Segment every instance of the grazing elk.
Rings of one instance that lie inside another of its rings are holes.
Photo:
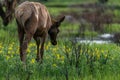
[[[3,21],[3,24],[5,24],[4,20],[5,22],[4,16],[5,18],[5,13],[2,7],[2,4],[0,4],[0,15]]]
[[[17,7],[15,11],[15,16],[18,27],[18,32],[20,44],[20,57],[23,62],[27,61],[26,60],[26,50],[28,46],[28,44],[31,40],[32,36],[36,42],[37,48],[37,56],[36,60],[39,61],[41,61],[43,57],[44,49],[44,45],[47,35],[51,36],[50,37],[51,43],[54,45],[58,44],[57,43],[56,38],[59,31],[59,29],[58,29],[61,23],[64,20],[65,16],[61,17],[60,19],[55,21],[56,20],[52,20],[49,13],[47,9],[43,4],[36,2],[31,2],[28,1],[24,2]],[[39,46],[41,46],[40,50],[39,47]]]
[[[7,26],[10,21],[12,20],[14,11],[16,6],[19,1],[20,0],[2,0],[0,3],[0,15],[3,21],[3,25],[6,26]],[[3,10],[3,7],[5,7],[5,10]]]

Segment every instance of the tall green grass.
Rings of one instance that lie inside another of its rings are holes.
[[[26,65],[21,62],[20,60],[19,53],[19,49],[18,44],[17,44],[14,42],[8,44],[0,43],[0,79],[3,80],[27,80],[25,79],[32,80],[54,80],[58,79],[59,80],[90,80],[88,79],[97,80],[118,80],[120,77],[119,78],[120,72],[119,68],[120,66],[120,61],[119,63],[120,57],[120,47],[113,44],[100,44],[102,45],[94,44],[82,44],[74,42],[66,41],[59,40],[59,45],[55,46],[52,46],[50,42],[47,42],[45,45],[45,50],[43,63],[41,64],[35,61],[36,53],[36,47],[35,43],[30,43],[27,52],[27,60]]]

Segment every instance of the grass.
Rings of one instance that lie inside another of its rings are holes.
[[[111,5],[116,5],[120,6],[119,2],[120,2],[119,0],[116,0],[112,1],[114,0],[109,0],[108,4]]]
[[[113,33],[120,32],[119,29],[120,31],[120,24],[116,24],[118,23],[115,24],[111,24],[108,26],[109,25],[105,26],[105,28],[104,29],[106,33]]]
[[[49,13],[55,16],[61,15],[59,14],[64,11],[68,11],[70,9],[68,8],[49,8],[47,9],[51,12]]]
[[[5,28],[2,24],[2,21],[0,20],[0,70],[0,80],[27,80],[25,79],[32,80],[119,80],[120,78],[120,47],[115,44],[112,43],[108,44],[81,44],[74,41],[69,40],[69,37],[74,37],[74,34],[78,34],[79,24],[75,24],[68,22],[63,22],[60,28],[60,32],[58,40],[58,45],[56,46],[52,46],[50,42],[48,40],[45,45],[44,59],[42,64],[40,64],[35,61],[36,55],[36,48],[35,41],[31,41],[31,42],[27,51],[27,61],[25,66],[20,60],[19,53],[19,46],[17,34],[17,29],[16,25],[15,20]],[[119,24],[113,24],[108,28],[109,27],[105,25],[105,31],[110,33],[119,32]],[[68,11],[71,9],[65,8],[49,8],[50,13],[55,16],[59,15],[61,11]],[[99,33],[95,32],[85,31],[85,35],[89,37],[91,36],[95,36]],[[61,2],[57,1],[59,2],[54,2],[46,3],[46,5],[49,4],[62,4],[62,3],[66,5],[71,4],[74,2],[68,3],[70,2]],[[119,11],[114,12],[116,16],[119,16]],[[88,0],[82,0],[78,1],[81,3],[83,2],[87,2]],[[112,0],[110,0],[110,3],[115,2]],[[64,37],[68,39],[67,40],[62,38]],[[92,2],[92,0],[89,1]]]
[[[64,0],[66,1],[62,0],[52,0],[44,3],[47,4],[51,4],[49,5],[56,4],[64,4],[62,5],[74,4],[75,3],[76,5],[76,1],[78,3],[83,3],[92,2],[96,2],[98,0]]]
[[[45,79],[50,80],[54,80],[58,79],[61,80],[69,78],[69,80],[86,80],[90,79],[95,80],[115,80],[119,79],[119,71],[120,73],[119,66],[120,66],[119,63],[120,58],[119,54],[120,50],[120,47],[116,46],[117,45],[109,44],[99,45],[95,44],[91,45],[87,44],[72,43],[68,41],[62,41],[60,40],[57,46],[51,46],[51,44],[50,42],[46,43],[45,47],[44,60],[42,64],[40,64],[35,61],[36,51],[36,47],[35,43],[30,43],[29,47],[27,51],[27,62],[26,67],[20,60],[19,55],[19,51],[18,44],[17,44],[14,42],[7,44],[0,43],[0,67],[1,70],[0,75],[0,79],[3,80],[9,79],[12,80],[24,80],[30,76],[30,80],[41,80]]]

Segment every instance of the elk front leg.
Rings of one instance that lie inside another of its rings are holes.
[[[44,45],[46,38],[44,37],[45,38],[41,38],[41,44],[40,53],[41,63],[43,59],[44,48]]]

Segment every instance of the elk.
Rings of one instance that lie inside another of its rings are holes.
[[[3,21],[5,21],[4,16],[5,18],[5,13],[2,7],[2,4],[0,4],[0,15]],[[2,23],[5,24],[5,22]]]
[[[18,28],[18,33],[20,45],[20,57],[22,62],[26,62],[26,50],[30,41],[31,41],[31,37],[32,38],[36,41],[37,49],[37,54],[36,61],[41,62],[43,58],[44,48],[44,44],[46,39],[49,34],[51,42],[54,45],[58,44],[57,43],[57,39],[56,41],[57,35],[59,32],[59,27],[62,21],[63,22],[65,18],[65,16],[61,16],[59,19],[55,20],[52,19],[46,7],[42,4],[37,2],[32,2],[26,1],[22,3],[15,9],[15,16]]]
[[[5,26],[9,25],[8,24],[13,18],[14,11],[16,6],[19,1],[20,0],[3,0],[2,2],[1,0],[0,7],[0,15],[3,21],[3,25]],[[3,7],[5,7],[5,10],[3,10]]]

